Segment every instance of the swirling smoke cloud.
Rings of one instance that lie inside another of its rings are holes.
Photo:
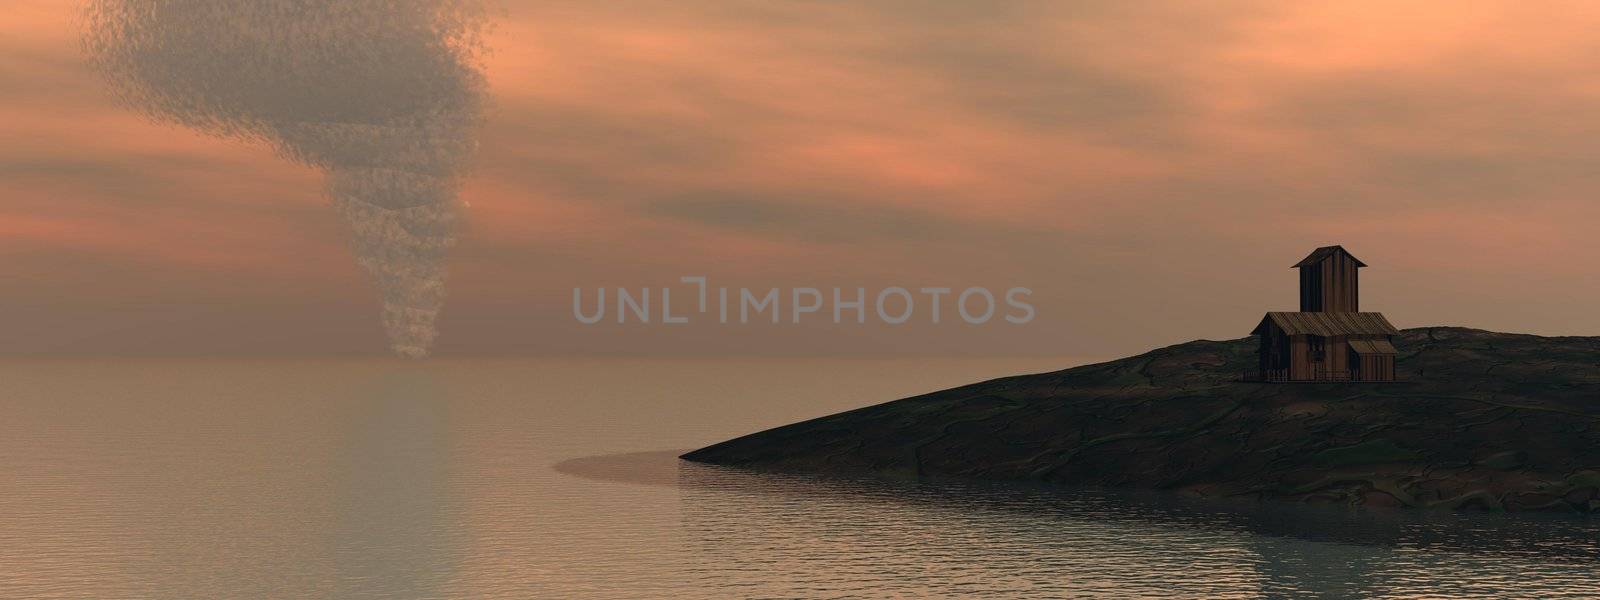
[[[373,276],[382,296],[382,319],[392,350],[403,357],[426,357],[436,336],[435,321],[445,299],[446,251],[454,244],[459,217],[458,178],[475,145],[473,134],[481,113],[485,86],[480,64],[485,5],[469,0],[92,0],[86,12],[85,47],[92,63],[107,76],[123,101],[154,118],[221,136],[266,142],[284,157],[323,170],[333,206],[348,225],[357,261]]]

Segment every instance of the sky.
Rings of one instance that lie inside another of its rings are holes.
[[[1248,2],[658,1],[572,2],[505,0],[493,10],[482,63],[487,103],[458,196],[465,204],[435,355],[1027,355],[1111,358],[1194,339],[1243,338],[1266,311],[1297,307],[1293,264],[1318,245],[1342,244],[1364,261],[1362,309],[1382,311],[1399,327],[1454,325],[1549,335],[1600,335],[1600,243],[1593,232],[1600,212],[1600,6],[1581,1]],[[12,0],[0,22],[0,355],[378,355],[386,352],[376,289],[355,260],[318,169],[285,159],[271,147],[162,122],[120,103],[80,49],[83,5],[72,1]],[[860,324],[579,323],[573,316],[573,289],[675,287],[674,302],[692,299],[680,276],[706,276],[714,287],[779,288],[1031,288],[1031,322]]]

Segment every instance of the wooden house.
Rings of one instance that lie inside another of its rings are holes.
[[[1252,333],[1259,338],[1259,380],[1271,382],[1330,381],[1395,381],[1395,359],[1397,351],[1391,340],[1400,332],[1379,312],[1359,312],[1359,269],[1367,266],[1339,245],[1317,249],[1293,267],[1300,270],[1300,312],[1269,312]]]

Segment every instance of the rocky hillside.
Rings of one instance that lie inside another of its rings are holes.
[[[766,469],[885,474],[889,476],[1040,480],[1068,484],[1169,489],[1207,496],[1244,496],[1365,505],[1600,512],[1600,338],[1515,335],[1457,328],[1410,329],[1397,338],[1399,383],[1260,384],[1236,381],[1256,364],[1254,339],[1191,342],[1107,363],[973,384],[802,422],[731,440],[686,454],[685,460]]]

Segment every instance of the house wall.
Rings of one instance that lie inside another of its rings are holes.
[[[1289,352],[1290,357],[1289,374],[1291,380],[1316,380],[1321,373],[1341,374],[1350,372],[1350,350],[1347,336],[1335,336],[1323,338],[1324,350],[1319,361],[1313,352],[1313,336],[1305,335],[1292,336]]]
[[[1291,345],[1291,340],[1282,330],[1274,326],[1269,326],[1264,333],[1258,335],[1258,360],[1261,380],[1265,381],[1270,380],[1269,371],[1281,371],[1289,368]]]
[[[1371,381],[1395,381],[1395,357],[1388,355],[1368,355],[1360,357],[1359,367],[1361,379]]]
[[[1367,381],[1392,381],[1396,380],[1395,371],[1395,355],[1359,355],[1348,349],[1346,353],[1352,362],[1351,366],[1353,370],[1352,376]],[[1392,336],[1357,336],[1362,339],[1383,340],[1392,341]]]
[[[1258,366],[1264,380],[1265,380],[1267,371],[1274,369],[1273,364],[1276,358],[1276,354],[1273,348],[1273,342],[1276,332],[1274,331],[1269,331],[1258,336]]]
[[[1349,348],[1346,336],[1334,336],[1327,339],[1326,361],[1321,367],[1325,370],[1336,372],[1349,372]]]
[[[1297,342],[1292,351],[1291,379],[1302,380],[1317,379],[1320,372],[1344,373],[1348,371],[1349,367],[1348,355],[1349,349],[1346,336],[1335,336],[1322,338],[1323,350],[1319,359],[1314,350],[1314,341],[1316,336],[1300,335],[1294,337]]]
[[[1357,355],[1351,350],[1349,342],[1354,337],[1365,339],[1379,336],[1334,336],[1325,339],[1326,349],[1322,362],[1312,360],[1311,335],[1288,336],[1280,329],[1272,327],[1258,337],[1258,360],[1262,378],[1267,381],[1268,371],[1286,370],[1290,381],[1316,381],[1320,372],[1324,371],[1336,374],[1349,374],[1350,378],[1372,381],[1395,381],[1395,357],[1383,355]]]
[[[1335,252],[1316,264],[1300,268],[1301,290],[1301,312],[1359,312],[1359,268],[1353,258],[1343,253]]]
[[[1304,335],[1290,336],[1289,359],[1290,380],[1306,380],[1312,377],[1312,364],[1310,360],[1308,336]]]

